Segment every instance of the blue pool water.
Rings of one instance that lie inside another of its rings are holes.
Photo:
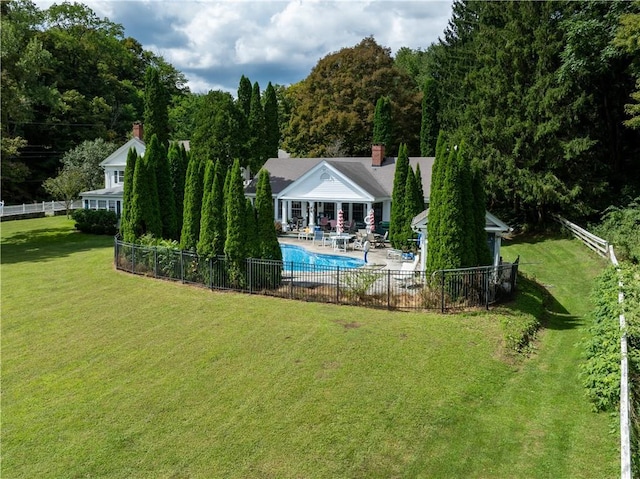
[[[282,252],[285,270],[290,270],[293,262],[293,271],[310,270],[321,270],[323,269],[332,270],[338,267],[343,268],[358,268],[365,264],[363,260],[345,256],[322,254],[313,253],[299,246],[285,244],[281,244],[280,247]]]

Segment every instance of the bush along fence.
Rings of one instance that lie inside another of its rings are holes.
[[[628,345],[628,327],[625,316],[624,270],[618,262],[613,247],[607,241],[592,234],[564,218],[558,216],[554,218],[588,247],[600,255],[609,259],[615,271],[615,276],[606,271],[597,281],[595,298],[596,308],[593,314],[594,323],[589,328],[590,337],[585,344],[587,352],[587,360],[583,367],[583,374],[588,395],[591,399],[596,410],[607,409],[616,394],[619,398],[621,479],[631,479],[633,470],[638,470],[639,465],[632,462],[632,455],[637,463],[639,434],[636,430],[633,455],[631,443],[632,430],[631,417],[638,414],[630,393],[630,375]]]
[[[131,273],[196,285],[215,290],[226,290],[313,302],[318,302],[398,310],[437,310],[443,312],[468,308],[487,307],[499,301],[510,298],[515,291],[518,264],[506,263],[497,267],[486,267],[455,270],[438,271],[429,277],[417,272],[382,269],[321,267],[298,263],[249,258],[239,263],[232,262],[223,256],[212,258],[199,257],[196,253],[157,246],[143,246],[123,242],[115,237],[114,260],[117,269]]]

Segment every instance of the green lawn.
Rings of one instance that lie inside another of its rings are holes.
[[[546,284],[552,296],[546,325],[530,358],[505,360],[500,322],[523,312],[523,300],[493,311],[454,315],[391,312],[208,291],[179,284],[138,277],[114,271],[111,238],[75,234],[70,220],[60,217],[2,223],[2,478],[187,478],[371,478],[410,477],[437,478],[612,478],[619,473],[617,419],[591,412],[578,379],[579,348],[591,279],[603,265],[577,242],[563,239],[513,244],[504,249],[505,260],[521,255],[522,270]]]

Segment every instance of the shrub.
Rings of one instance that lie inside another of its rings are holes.
[[[606,210],[602,218],[602,223],[594,228],[594,233],[601,236],[614,245],[616,255],[621,259],[627,259],[639,265],[640,261],[640,196],[630,203],[627,207],[623,208],[611,207]]]
[[[74,211],[73,218],[75,221],[75,228],[84,233],[107,235],[115,235],[117,231],[117,216],[113,211],[103,210],[79,209]]]

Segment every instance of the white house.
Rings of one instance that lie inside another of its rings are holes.
[[[118,217],[121,215],[122,210],[124,175],[128,153],[131,148],[134,148],[139,156],[144,156],[146,149],[143,139],[143,125],[136,122],[133,126],[133,137],[99,164],[104,169],[105,185],[103,189],[88,191],[79,194],[83,202],[83,208],[88,209],[107,209],[116,213]]]
[[[374,209],[376,226],[380,221],[390,221],[393,186],[397,157],[385,157],[384,145],[373,145],[371,157],[315,158],[299,158],[281,157],[268,159],[263,167],[270,172],[272,193],[274,198],[274,220],[281,222],[284,228],[293,219],[305,226],[314,226],[329,220],[336,220],[338,211],[342,210],[345,221],[363,222],[369,210]],[[409,157],[409,164],[414,169],[420,164],[423,191],[427,202],[431,179],[431,173],[434,157]],[[244,191],[248,197],[255,198],[256,190],[255,178]]]

